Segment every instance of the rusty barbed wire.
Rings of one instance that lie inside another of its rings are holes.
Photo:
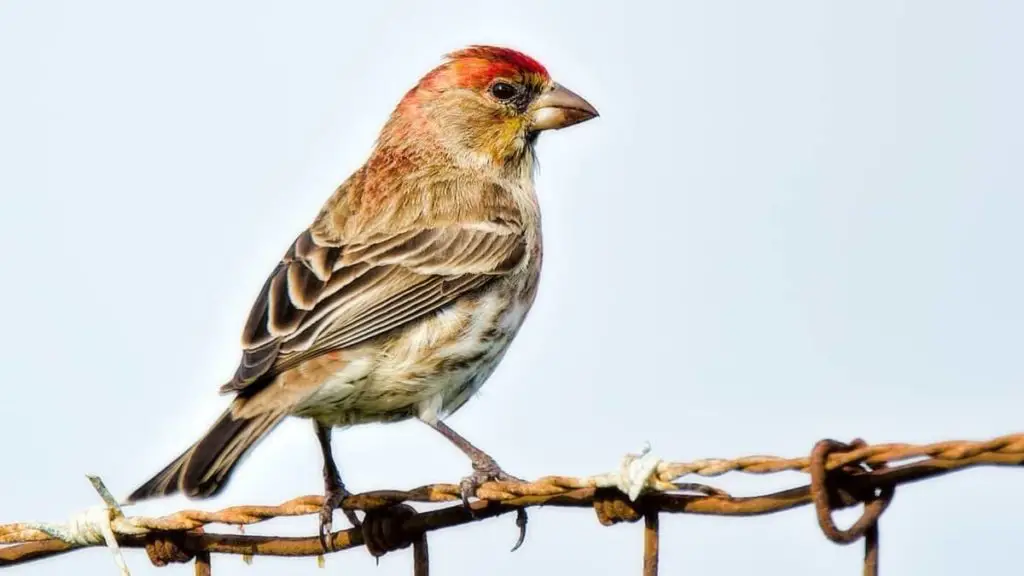
[[[847,444],[829,439],[818,442],[808,457],[792,458],[758,455],[732,459],[706,459],[683,463],[661,462],[646,452],[627,456],[618,472],[588,477],[547,476],[529,483],[493,482],[482,484],[468,510],[460,505],[418,512],[408,503],[442,503],[461,500],[457,484],[433,484],[406,491],[382,490],[349,496],[338,507],[365,512],[369,520],[360,527],[331,533],[334,552],[365,545],[375,557],[413,545],[416,575],[428,574],[426,532],[473,522],[534,506],[592,507],[603,525],[644,520],[644,575],[656,575],[658,563],[658,514],[671,513],[740,516],[767,514],[813,504],[824,536],[839,544],[865,541],[864,575],[877,575],[879,544],[878,520],[894,496],[896,486],[976,466],[1014,466],[1024,464],[1024,434],[1014,434],[983,441],[951,441],[922,445],[896,443],[869,445],[858,439]],[[187,510],[160,517],[125,516],[106,492],[107,507],[102,510],[116,543],[103,540],[92,510],[92,525],[79,518],[66,525],[19,523],[0,525],[0,567],[46,558],[82,547],[103,545],[145,549],[154,565],[195,560],[196,574],[210,574],[209,554],[320,556],[324,553],[317,537],[286,537],[209,533],[203,527],[214,523],[243,526],[276,518],[317,514],[323,501],[321,496],[302,496],[275,506],[235,506],[217,511]],[[807,485],[757,496],[735,497],[707,485],[678,482],[685,476],[715,477],[731,472],[766,474],[795,470],[811,475]],[[850,529],[839,531],[830,517],[834,510],[864,504],[864,514]]]

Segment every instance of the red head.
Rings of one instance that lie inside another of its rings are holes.
[[[421,80],[419,86],[437,89],[456,87],[471,89],[484,88],[498,78],[514,79],[542,84],[551,80],[545,67],[530,56],[508,48],[476,45],[446,55],[446,62],[434,69]]]
[[[476,45],[450,53],[444,62],[429,72],[405,96],[382,133],[382,142],[394,146],[410,146],[426,139],[440,144],[457,157],[483,156],[499,162],[521,157],[528,150],[540,131],[565,127],[597,116],[597,111],[583,99],[555,83],[544,66],[530,56],[508,48]]]

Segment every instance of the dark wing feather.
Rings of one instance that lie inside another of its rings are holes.
[[[442,308],[515,268],[525,255],[525,239],[518,228],[503,222],[484,226],[455,225],[403,231],[392,235],[379,235],[365,241],[338,246],[319,244],[308,230],[299,236],[265,283],[254,304],[243,334],[244,355],[232,380],[220,388],[222,392],[255,390],[278,374],[322,354],[359,344]]]

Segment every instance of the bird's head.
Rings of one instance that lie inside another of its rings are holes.
[[[581,97],[552,80],[546,68],[531,57],[512,49],[489,46],[472,46],[449,54],[443,63],[428,73],[406,95],[397,107],[382,134],[382,141],[396,147],[440,144],[451,155],[471,163],[488,162],[502,164],[519,159],[528,154],[540,132],[574,125],[598,116],[597,110]]]

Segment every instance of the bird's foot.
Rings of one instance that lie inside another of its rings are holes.
[[[525,481],[509,474],[502,470],[495,460],[489,457],[486,457],[473,461],[473,473],[460,481],[460,490],[461,496],[464,506],[469,507],[469,498],[475,495],[477,489],[483,484],[490,481],[502,481],[523,483]]]
[[[473,461],[473,473],[460,481],[460,491],[463,504],[470,513],[475,515],[469,503],[469,498],[475,495],[477,489],[483,484],[490,481],[498,481],[524,483],[524,480],[504,472],[493,458],[485,457]],[[516,525],[519,529],[518,539],[510,551],[516,551],[525,540],[528,517],[525,508],[518,508],[516,512]]]
[[[340,483],[326,489],[323,503],[319,515],[319,539],[323,552],[334,552],[332,533],[334,511],[345,498],[352,494]],[[360,527],[361,523],[354,510],[343,510],[346,517],[354,527]]]

